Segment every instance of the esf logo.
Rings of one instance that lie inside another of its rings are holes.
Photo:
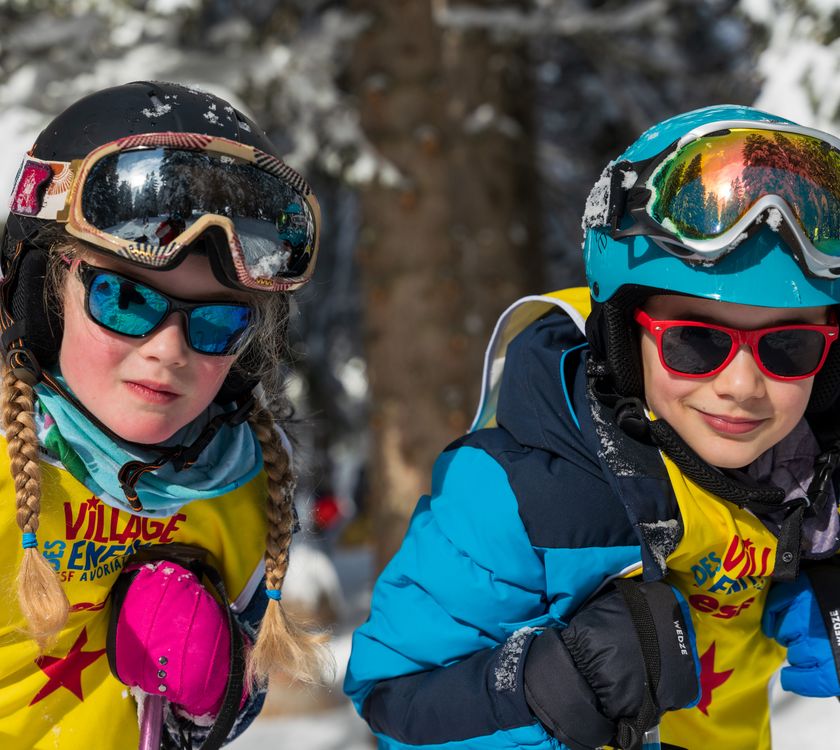
[[[754,597],[748,598],[739,605],[722,604],[714,597],[707,594],[695,594],[688,597],[689,604],[695,609],[701,612],[709,614],[716,618],[728,620],[739,615],[751,605],[754,601]]]

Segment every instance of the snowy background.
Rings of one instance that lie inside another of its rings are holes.
[[[72,101],[93,90],[134,80],[175,80],[214,91],[255,117],[296,167],[311,179],[328,219],[316,279],[299,301],[301,314],[294,345],[301,356],[289,376],[303,416],[298,440],[304,468],[299,502],[310,529],[308,542],[297,541],[284,598],[317,613],[332,629],[338,671],[332,689],[304,691],[274,686],[264,714],[233,747],[353,750],[372,747],[370,736],[340,694],[352,628],[364,619],[376,568],[387,555],[367,491],[380,437],[369,426],[376,389],[390,373],[370,370],[363,320],[378,290],[362,283],[372,263],[357,247],[365,237],[360,207],[367,192],[378,188],[399,191],[401,208],[414,207],[409,167],[383,155],[361,109],[381,104],[399,54],[359,80],[359,44],[387,11],[388,2],[369,0],[0,0],[0,194],[8,194],[21,157],[45,123]],[[800,123],[840,133],[840,2],[830,0],[410,0],[429,7],[441,35],[441,56],[450,61],[476,33],[489,45],[487,78],[510,62],[511,48],[523,59],[529,83],[521,88],[531,122],[528,145],[537,168],[532,202],[538,207],[538,277],[542,285],[556,287],[581,280],[577,255],[580,210],[587,191],[605,163],[650,124],[678,111],[723,101],[751,103]],[[798,699],[776,692],[773,729],[776,748],[840,747],[840,702]],[[445,113],[456,128],[477,138],[496,132],[515,138],[523,126],[492,104],[480,102],[462,111],[452,102]],[[412,130],[417,152],[433,157],[447,137],[421,119]],[[463,337],[487,338],[475,315],[465,315],[462,328],[445,332],[447,352],[463,352]],[[439,397],[456,411],[471,411],[470,398],[449,387]],[[402,474],[427,475],[402,454]],[[470,232],[453,222],[453,241],[468,243]],[[320,522],[310,511],[325,497],[329,501]],[[510,242],[522,243],[519,227],[511,227]],[[478,368],[473,361],[465,376],[476,382]],[[449,424],[455,436],[462,421],[453,417]],[[430,452],[446,444],[435,436]]]

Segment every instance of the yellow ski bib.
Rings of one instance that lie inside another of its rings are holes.
[[[706,491],[686,478],[667,457],[663,457],[681,511],[684,534],[678,547],[667,559],[667,581],[680,590],[689,602],[701,665],[701,697],[697,707],[664,714],[661,726],[662,741],[691,750],[770,750],[768,682],[784,661],[785,651],[761,633],[760,622],[774,565],[778,539],[753,514]],[[553,309],[562,309],[584,332],[584,321],[589,311],[589,296],[587,288],[575,288],[518,300],[502,314],[487,349],[480,404],[472,429],[496,426],[495,411],[508,345],[527,325]]]
[[[15,520],[15,495],[5,441],[0,437],[0,586],[3,594],[0,615],[0,747],[74,750],[97,748],[137,748],[139,741],[136,703],[126,687],[110,674],[105,647],[110,608],[109,592],[126,559],[138,547],[176,542],[199,546],[209,550],[213,564],[218,567],[235,608],[246,605],[261,579],[266,522],[265,512],[266,482],[264,473],[226,496],[189,503],[170,518],[144,519],[105,505],[63,468],[42,462],[43,489],[38,537],[40,549],[58,573],[72,608],[68,623],[53,647],[41,656],[36,645],[25,633],[25,623],[17,603],[16,578],[22,557],[21,534]]]
[[[706,491],[684,476],[666,456],[664,460],[682,515],[684,534],[678,547],[667,559],[668,573],[666,580],[682,592],[690,605],[701,669],[701,698],[696,707],[665,714],[661,727],[662,741],[693,750],[722,747],[728,750],[770,750],[768,683],[785,658],[784,650],[761,632],[760,622],[774,566],[777,538],[753,514]]]

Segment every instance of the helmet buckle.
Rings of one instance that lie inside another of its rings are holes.
[[[15,377],[33,387],[42,379],[42,370],[35,357],[30,350],[23,347],[17,347],[9,350],[6,355],[6,362]]]

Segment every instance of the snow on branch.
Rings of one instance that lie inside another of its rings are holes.
[[[47,10],[38,11],[33,0],[0,0],[0,9],[11,4],[33,10],[25,16],[10,15],[2,42],[3,67],[0,71],[0,128],[4,135],[4,151],[0,155],[0,193],[7,195],[21,158],[41,128],[54,115],[75,100],[95,90],[133,80],[170,80],[211,90],[252,116],[280,142],[288,162],[305,171],[314,165],[351,183],[377,182],[386,186],[399,186],[403,179],[398,170],[373,148],[363,132],[353,101],[339,85],[355,40],[368,21],[362,16],[335,7],[325,10],[290,34],[261,34],[258,26],[234,13],[203,27],[199,44],[183,45],[182,38],[202,20],[196,16],[203,0],[150,0],[143,13],[126,3],[104,3],[99,0],[66,0],[89,11],[77,17],[53,12],[63,0],[43,0]],[[5,204],[0,202],[0,223],[5,218]]]
[[[433,19],[441,26],[457,31],[477,30],[496,31],[525,36],[573,36],[590,33],[603,34],[607,28],[612,35],[644,29],[664,15],[668,5],[662,0],[649,0],[633,3],[614,11],[572,13],[564,12],[563,3],[533,11],[524,12],[511,8],[487,8],[465,5],[452,6],[449,0],[432,0]]]
[[[840,38],[824,39],[837,8],[836,0],[806,0],[795,5],[777,0],[742,0],[742,9],[753,21],[767,28],[768,42],[760,56],[756,67],[764,80],[761,92],[754,106],[788,117],[801,124],[836,132],[840,124]]]

